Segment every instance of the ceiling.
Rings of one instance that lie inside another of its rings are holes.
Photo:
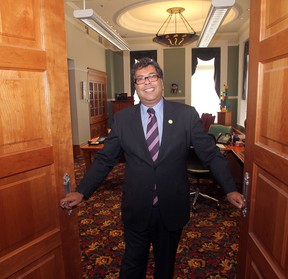
[[[154,37],[168,16],[167,9],[174,7],[182,7],[186,9],[182,14],[199,36],[212,0],[195,0],[161,1],[118,0],[65,0],[65,3],[74,9],[92,9],[105,20],[115,30],[124,38],[129,39],[144,37]],[[220,33],[239,33],[243,25],[249,21],[250,15],[249,9],[250,5],[250,0],[235,0],[235,5],[218,31]],[[177,31],[187,32],[187,29],[177,21]],[[167,28],[172,28],[165,33],[171,33],[175,31],[175,24],[171,22]]]

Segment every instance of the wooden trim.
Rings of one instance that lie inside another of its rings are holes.
[[[27,171],[44,166],[52,164],[54,162],[53,153],[53,149],[50,145],[49,147],[42,147],[37,149],[24,151],[18,153],[18,152],[0,156],[1,160],[6,163],[2,165],[0,171],[0,178],[4,177],[18,173]],[[25,162],[25,164],[22,163]]]
[[[57,250],[61,242],[60,237],[60,233],[58,229],[54,229],[54,230],[47,233],[34,240],[34,241],[23,247],[17,251],[19,253],[11,253],[8,258],[7,256],[1,259],[3,260],[0,262],[1,278],[6,278],[10,277],[14,273],[28,265],[34,260],[42,257],[47,254],[47,250],[50,251]],[[58,271],[62,273],[61,269]]]
[[[16,70],[14,69],[26,69],[30,71],[33,69],[34,70],[39,70],[43,71],[46,70],[47,66],[46,51],[25,48],[21,48],[10,46],[2,46],[4,45],[0,46],[0,67],[3,68]],[[21,57],[21,59],[16,59],[12,57]],[[10,62],[13,61],[13,63]]]

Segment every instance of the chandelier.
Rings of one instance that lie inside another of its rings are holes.
[[[181,47],[191,43],[197,40],[198,40],[199,37],[182,14],[183,11],[185,11],[185,8],[179,7],[175,7],[167,9],[169,15],[163,24],[158,31],[156,35],[153,39],[153,42],[155,42],[164,46],[173,47]],[[166,31],[168,26],[172,18],[174,14],[175,22],[174,21],[175,28],[175,32],[173,33],[169,33],[165,34]],[[177,16],[179,20],[179,21],[183,23],[187,30],[187,32],[185,33],[178,33],[177,30]]]

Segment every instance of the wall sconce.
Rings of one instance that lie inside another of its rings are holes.
[[[85,99],[86,101],[86,82],[85,81],[81,81],[80,84],[80,89],[81,99]]]

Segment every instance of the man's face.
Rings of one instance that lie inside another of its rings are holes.
[[[161,100],[164,87],[163,85],[163,81],[159,78],[155,81],[151,81],[150,82],[148,78],[146,78],[144,83],[139,85],[140,84],[135,84],[135,88],[140,99],[141,103],[148,107],[152,107],[155,105]],[[140,77],[140,78],[152,76],[157,74],[155,67],[151,65],[147,66],[147,67],[140,69],[135,72],[135,75],[136,79]]]

